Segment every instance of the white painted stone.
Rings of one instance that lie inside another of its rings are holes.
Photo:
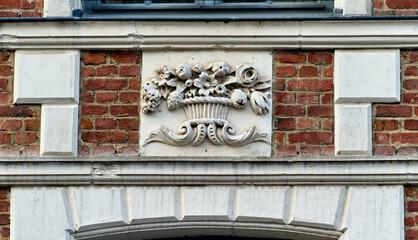
[[[13,187],[11,191],[11,239],[16,240],[25,240],[66,239],[67,234],[66,229],[70,228],[65,209],[63,198],[62,188],[54,187],[31,187],[27,188],[23,187]]]
[[[131,187],[127,188],[127,192],[131,211],[132,224],[140,222],[149,221],[147,222],[153,221],[157,222],[165,220],[177,220],[178,214],[180,212],[179,189],[175,187]]]
[[[367,103],[378,102],[400,102],[400,50],[363,50],[359,51],[351,50],[335,50],[335,69],[334,73],[335,79],[335,101],[338,103],[350,103],[363,102]]]
[[[271,145],[263,142],[256,142],[245,145],[241,147],[231,147],[227,145],[215,145],[211,143],[206,139],[203,143],[197,146],[173,146],[157,142],[153,142],[143,146],[146,138],[154,131],[158,130],[161,125],[173,131],[177,131],[180,126],[186,119],[185,112],[181,109],[177,109],[172,111],[168,111],[166,101],[161,101],[161,111],[150,114],[145,114],[141,112],[140,135],[140,148],[141,156],[271,156]],[[198,63],[204,65],[216,61],[224,61],[233,68],[241,64],[252,64],[262,77],[272,79],[272,58],[269,51],[185,51],[151,52],[143,51],[143,62],[142,75],[144,79],[143,83],[156,73],[153,72],[163,65],[175,68],[182,63],[186,63],[192,66]],[[227,119],[235,128],[237,136],[255,125],[258,131],[267,133],[267,138],[271,139],[271,110],[272,98],[269,99],[270,112],[264,115],[255,115],[248,103],[245,109],[238,110],[233,108],[229,109]]]
[[[353,189],[349,206],[346,226],[347,228],[348,240],[362,239],[373,240],[404,240],[404,201],[403,186],[385,186],[375,187],[371,186],[369,187],[353,187]]]
[[[230,192],[232,188],[224,187],[185,187],[180,189],[182,201],[184,216],[184,220],[231,220],[233,212],[233,206],[230,206],[235,202],[231,199]],[[231,195],[234,195],[235,191],[232,191]]]
[[[28,103],[32,104],[47,103],[78,103],[79,97],[80,54],[79,51],[30,51],[20,50],[15,52],[15,68],[14,91],[14,103]]]
[[[371,104],[335,104],[335,155],[372,155],[372,127]]]
[[[72,104],[42,104],[41,123],[40,152],[42,156],[77,156],[78,136],[78,105]]]
[[[334,5],[334,7],[339,9],[343,9],[343,14],[344,16],[357,15],[371,15],[372,11],[372,0],[335,0]]]
[[[127,220],[126,195],[125,189],[120,187],[104,188],[95,187],[87,188],[81,187],[83,188],[73,188],[78,216],[78,220],[80,225],[80,230],[84,230],[96,228],[103,228],[110,225],[114,226],[117,225],[125,225]]]
[[[286,202],[286,193],[290,194],[290,187],[246,187],[239,189],[238,205],[237,210],[238,208],[236,220],[239,221],[253,220],[254,218],[258,218],[262,221],[285,223],[287,216],[288,211],[285,210],[290,208]]]
[[[340,216],[344,206],[344,201],[342,201],[345,196],[345,188],[337,186],[338,187],[304,187],[296,187],[296,195],[294,199],[294,211],[293,220],[290,224],[305,226],[324,228],[331,229],[335,229]]]
[[[44,17],[69,17],[71,16],[71,12],[70,1],[72,0],[44,0]]]

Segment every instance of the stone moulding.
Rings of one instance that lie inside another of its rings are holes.
[[[263,115],[270,112],[269,97],[270,99],[271,80],[261,78],[253,66],[248,64],[241,64],[234,70],[225,62],[214,62],[205,67],[200,64],[192,66],[184,63],[180,64],[174,69],[164,66],[157,69],[149,81],[145,83],[142,92],[142,112],[146,114],[155,112],[159,110],[161,99],[166,100],[168,110],[175,110],[182,107],[187,119],[182,123],[177,132],[172,131],[163,126],[159,126],[158,130],[151,133],[144,142],[144,146],[153,142],[158,142],[175,146],[199,146],[206,138],[215,145],[241,146],[258,141],[270,144],[270,140],[267,133],[259,132],[254,125],[242,134],[235,135],[236,131],[232,124],[226,119],[230,108],[241,109],[245,108],[248,101],[255,115]]]

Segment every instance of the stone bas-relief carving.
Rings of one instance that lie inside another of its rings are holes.
[[[242,134],[237,135],[234,127],[227,119],[228,112],[231,107],[238,109],[244,109],[248,102],[256,116],[270,113],[270,106],[268,98],[270,97],[271,80],[260,77],[254,66],[247,64],[241,64],[234,70],[225,62],[214,62],[205,67],[199,63],[193,66],[184,63],[180,64],[174,69],[164,66],[157,69],[149,81],[144,84],[142,98],[142,112],[148,114],[159,110],[161,99],[166,100],[168,110],[175,110],[182,107],[187,118],[179,128],[177,133],[168,129],[163,126],[159,126],[158,130],[151,133],[145,141],[144,146],[154,141],[176,146],[182,146],[187,145],[198,146],[207,138],[212,144],[219,145],[241,146],[258,141],[270,144],[267,133],[259,132],[254,125]]]

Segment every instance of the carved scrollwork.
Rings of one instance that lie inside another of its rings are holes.
[[[165,66],[158,68],[150,80],[144,84],[142,98],[142,112],[147,114],[159,110],[161,98],[166,100],[168,110],[183,108],[187,119],[180,127],[177,133],[161,126],[145,140],[144,145],[153,142],[159,142],[176,146],[183,146],[187,145],[196,146],[201,144],[206,138],[215,145],[241,146],[258,141],[270,143],[266,133],[260,133],[254,126],[239,135],[235,135],[235,128],[226,120],[229,108],[244,109],[249,101],[254,114],[261,115],[269,113],[270,109],[269,100],[270,96],[271,80],[261,78],[253,66],[248,64],[242,64],[234,70],[224,62],[214,62],[205,68],[199,64],[192,66],[185,64],[179,64],[175,70]]]

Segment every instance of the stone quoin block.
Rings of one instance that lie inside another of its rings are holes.
[[[351,103],[360,102],[364,103],[379,102],[400,102],[400,50],[363,50],[359,51],[349,50],[337,50],[335,53],[335,66],[334,70],[335,80],[335,103]]]
[[[18,50],[15,55],[14,103],[21,104],[29,103],[31,104],[54,103],[78,103],[79,95],[80,55],[79,51],[34,51]]]
[[[371,108],[371,104],[335,104],[335,155],[372,155],[372,129]]]
[[[78,105],[68,104],[69,105],[59,104],[42,104],[41,123],[41,135],[40,152],[42,156],[54,155],[65,156],[77,156],[78,118]]]

